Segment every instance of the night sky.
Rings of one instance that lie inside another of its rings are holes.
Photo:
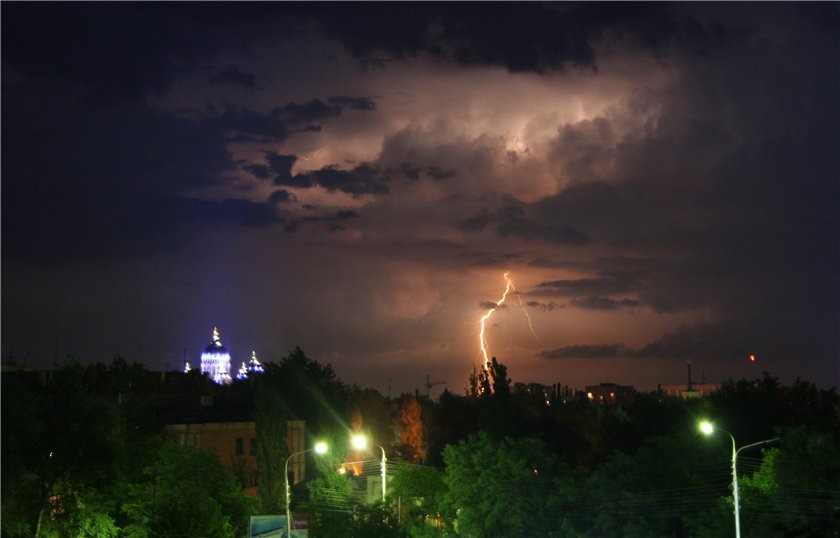
[[[2,355],[45,369],[72,353],[83,362],[110,362],[116,353],[154,369],[181,369],[185,357],[195,366],[216,325],[237,366],[255,350],[264,361],[279,360],[297,345],[318,362],[331,363],[343,381],[394,393],[423,388],[427,375],[459,394],[481,358],[478,322],[504,293],[506,270],[517,288],[487,321],[487,344],[514,381],[570,384],[576,387],[610,381],[645,389],[686,380],[685,359],[692,358],[695,381],[760,376],[764,369],[788,383],[799,377],[825,387],[840,384],[840,202],[840,9],[837,4],[301,3],[2,3]]]

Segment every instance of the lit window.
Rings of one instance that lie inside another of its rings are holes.
[[[592,399],[594,398],[592,392],[587,392],[587,398],[591,400]]]

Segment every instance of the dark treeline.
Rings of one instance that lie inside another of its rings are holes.
[[[768,373],[755,380],[728,381],[712,396],[688,400],[641,392],[619,405],[598,405],[581,394],[546,394],[532,386],[512,385],[505,366],[494,359],[490,371],[471,376],[465,395],[444,391],[436,401],[415,393],[388,399],[373,389],[342,383],[333,370],[296,349],[278,362],[265,363],[265,373],[221,387],[196,372],[153,372],[117,357],[109,364],[82,365],[73,359],[50,373],[4,370],[2,379],[2,536],[79,537],[247,536],[248,515],[285,512],[283,464],[289,455],[285,440],[287,420],[306,420],[306,447],[321,439],[331,443],[328,458],[308,457],[308,498],[293,502],[296,512],[310,514],[310,536],[401,536],[540,537],[544,536],[713,537],[733,534],[730,431],[739,447],[779,436],[779,441],[764,449],[745,452],[738,458],[742,534],[767,537],[830,536],[840,532],[840,397],[835,389],[824,390],[802,380],[786,387]],[[212,397],[216,407],[237,411],[256,423],[259,498],[244,495],[242,479],[211,454],[175,444],[164,436],[165,413],[148,404],[151,398]],[[350,480],[335,471],[349,452],[349,434],[364,433],[387,452],[389,463],[388,500],[369,505],[355,500]],[[712,420],[720,430],[708,437],[696,427],[701,419]]]

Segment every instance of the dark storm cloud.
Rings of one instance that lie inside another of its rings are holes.
[[[541,303],[537,301],[528,301],[526,304],[528,307],[540,310],[544,312],[549,312],[554,310],[558,308],[562,308],[564,306],[553,301],[546,303]]]
[[[221,112],[208,118],[205,122],[208,128],[221,132],[227,133],[228,141],[233,141],[240,137],[240,141],[284,140],[294,133],[320,130],[321,126],[305,124],[308,116],[317,116],[321,118],[334,117],[341,113],[341,108],[329,109],[329,113],[323,115],[318,106],[310,102],[302,104],[290,103],[280,107],[276,107],[268,113],[264,114],[245,107],[237,107],[233,105],[226,105]]]
[[[357,110],[368,111],[372,111],[376,110],[376,103],[372,99],[360,97],[334,96],[329,98],[330,103],[346,108],[351,108]]]
[[[300,225],[309,225],[321,223],[326,223],[326,230],[331,233],[343,231],[347,229],[342,223],[359,217],[358,213],[352,210],[340,210],[328,215],[306,216],[298,220],[292,220],[287,223],[285,227],[285,231],[290,232],[296,232]]]
[[[329,105],[317,99],[277,106],[265,113],[231,103],[218,109],[212,107],[181,116],[153,108],[133,93],[148,90],[147,85],[138,85],[109,101],[91,100],[91,92],[58,90],[54,78],[65,78],[99,91],[96,66],[82,64],[76,77],[61,60],[52,71],[40,64],[23,73],[33,78],[3,78],[3,214],[12,220],[3,223],[3,255],[8,259],[25,258],[60,262],[64,259],[118,255],[133,248],[156,250],[170,242],[171,237],[154,238],[156,233],[166,236],[164,224],[178,230],[188,225],[190,219],[200,222],[214,211],[218,221],[241,225],[268,225],[282,221],[273,212],[273,203],[261,206],[245,200],[228,200],[213,202],[190,201],[181,195],[184,190],[220,185],[224,174],[239,168],[263,180],[275,175],[277,185],[311,186],[308,176],[290,175],[296,156],[267,153],[266,164],[234,162],[226,146],[231,140],[260,141],[281,141],[298,132],[321,128],[308,122],[336,117],[346,108],[370,110],[367,98],[341,97]],[[354,178],[342,178],[328,172],[312,175],[330,189],[354,194],[387,192],[387,187],[359,169],[354,171]],[[17,49],[28,39],[14,34],[15,40],[3,51],[11,66],[27,55]],[[141,65],[115,71],[146,73]],[[147,209],[137,201],[152,201],[158,206]],[[142,61],[128,54],[125,62]],[[112,7],[103,5],[103,13],[110,13]],[[4,30],[4,42],[11,39]],[[116,47],[127,46],[118,40]]]
[[[528,295],[547,296],[566,296],[570,297],[581,296],[597,296],[617,294],[635,290],[641,283],[644,276],[643,272],[623,271],[607,271],[602,273],[596,278],[568,279],[549,281],[538,284]]]
[[[270,195],[269,200],[270,203],[293,203],[297,201],[297,197],[292,193],[285,190],[282,189],[275,191]]]
[[[463,245],[454,254],[455,259],[465,260],[469,265],[479,267],[495,267],[507,270],[512,264],[516,264],[519,257],[521,257],[521,253],[493,253],[482,251],[473,251],[463,252]]]
[[[563,347],[553,350],[540,352],[538,356],[549,360],[571,358],[590,358],[594,359],[605,358],[622,357],[633,353],[621,344],[605,344],[601,345],[576,345]]]
[[[403,162],[396,168],[390,168],[385,171],[389,174],[400,174],[410,180],[415,181],[420,180],[422,175],[438,180],[446,179],[456,176],[455,170],[445,170],[437,166],[414,166],[408,162]]]
[[[267,29],[266,21],[277,21],[278,10],[270,6],[255,4],[247,10],[236,9],[225,3],[190,4],[172,3],[106,3],[93,5],[57,3],[3,3],[2,14],[5,20],[14,20],[14,24],[5,24],[2,37],[2,58],[4,66],[12,66],[31,80],[51,80],[74,85],[85,94],[87,102],[96,105],[142,99],[150,92],[160,94],[166,91],[176,76],[186,71],[198,69],[221,52],[235,46],[244,47]]]
[[[507,206],[494,211],[483,209],[470,218],[452,223],[456,227],[468,232],[480,232],[493,225],[497,234],[501,236],[512,236],[527,239],[541,239],[560,244],[586,244],[590,239],[587,234],[571,226],[560,223],[537,223],[527,217],[523,208],[514,206]]]
[[[318,170],[298,174],[288,179],[286,183],[279,182],[279,177],[275,179],[275,184],[302,187],[309,187],[318,185],[329,191],[338,191],[357,196],[369,194],[388,194],[390,190],[387,184],[388,178],[380,173],[376,168],[364,163],[350,170],[344,170],[335,165],[331,165]]]
[[[252,74],[243,72],[235,66],[230,66],[214,74],[209,77],[209,82],[216,84],[222,84],[238,86],[250,89],[256,89],[256,83],[255,76]]]
[[[277,107],[267,114],[263,114],[245,107],[238,107],[229,104],[220,112],[210,116],[205,122],[209,128],[215,131],[227,134],[228,140],[233,141],[240,137],[239,141],[257,141],[264,139],[279,141],[285,140],[299,126],[294,122],[289,122],[280,112],[281,108]]]
[[[271,178],[271,171],[269,167],[265,165],[255,164],[243,165],[243,169],[247,171],[256,178],[265,180]]]
[[[445,170],[437,166],[430,166],[425,168],[425,173],[434,179],[440,180],[450,178],[456,175],[456,172],[453,170]]]
[[[214,215],[217,221],[240,225],[269,225],[280,221],[271,207],[233,199],[213,202],[188,199],[181,194],[185,190],[219,185],[221,175],[238,167],[226,148],[223,134],[203,120],[184,119],[139,103],[126,102],[105,106],[91,106],[87,99],[77,99],[73,93],[57,92],[48,83],[4,83],[3,92],[3,256],[7,259],[26,259],[58,263],[70,259],[118,256],[135,249],[148,252],[172,248],[175,232]]]
[[[243,141],[260,141],[269,140],[282,141],[295,133],[320,131],[323,127],[309,122],[339,117],[347,107],[368,112],[376,108],[358,108],[358,99],[346,97],[342,103],[329,105],[319,99],[314,99],[301,103],[290,102],[282,106],[278,106],[266,113],[261,113],[246,107],[227,104],[220,110],[210,109],[205,123],[208,128],[220,132],[225,133],[228,141],[238,140]]]
[[[275,174],[274,184],[279,185],[292,185],[293,177],[291,173],[292,168],[297,160],[297,156],[293,155],[282,155],[267,150],[265,153],[268,166],[271,172]],[[296,185],[299,186],[307,186],[305,185]]]
[[[498,308],[499,306],[500,305],[495,302],[491,301],[482,301],[479,303],[479,307],[483,310],[490,310]]]
[[[673,331],[665,333],[655,340],[639,348],[631,348],[621,344],[608,344],[574,345],[541,352],[537,355],[545,359],[626,357],[639,359],[652,358],[677,359],[703,359],[717,362],[744,360],[750,354],[755,354],[764,359],[773,359],[802,353],[807,347],[799,343],[795,345],[789,335],[779,333],[769,339],[763,334],[758,338],[750,338],[751,334],[760,334],[755,329],[732,323],[711,323],[679,327]]]
[[[627,308],[640,306],[641,302],[630,299],[623,299],[617,300],[606,297],[596,296],[589,295],[585,297],[573,298],[571,302],[572,306],[579,308],[595,310],[616,310],[623,307]]]
[[[272,111],[272,114],[284,119],[284,121],[295,124],[315,121],[337,116],[341,113],[343,107],[336,105],[330,106],[319,99],[313,99],[303,103],[289,103]]]
[[[693,358],[733,358],[739,355],[746,355],[750,347],[742,332],[737,330],[732,326],[717,324],[706,324],[680,328],[675,331],[663,335],[657,340],[635,351],[635,355],[641,357]]]
[[[320,22],[328,35],[335,36],[360,58],[370,61],[380,50],[399,58],[414,56],[422,52],[465,65],[501,65],[512,71],[532,71],[539,72],[561,68],[566,65],[596,66],[593,44],[609,32],[629,38],[640,46],[658,52],[670,45],[693,53],[702,54],[742,32],[726,28],[714,20],[706,22],[685,13],[675,13],[671,6],[662,4],[590,3],[575,4],[533,3],[501,3],[458,3],[414,4],[410,3],[376,4],[332,4],[328,10],[315,5],[299,6],[300,10]]]
[[[356,211],[350,210],[340,210],[330,215],[324,216],[311,216],[302,218],[304,222],[341,222],[360,217]]]

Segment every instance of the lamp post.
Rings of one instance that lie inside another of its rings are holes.
[[[380,445],[376,445],[380,449],[382,454],[381,461],[381,482],[382,500],[385,501],[386,495],[386,470],[387,460],[384,448]],[[368,439],[364,435],[359,434],[352,436],[351,442],[352,446],[357,449],[360,450],[367,448]]]
[[[735,526],[735,534],[736,538],[741,538],[740,527],[740,515],[739,492],[737,477],[737,456],[741,451],[772,443],[779,441],[779,438],[774,438],[747,445],[736,449],[736,443],[733,435],[729,432],[722,429],[718,429],[730,436],[732,448],[732,456],[731,460],[732,476],[733,498]],[[711,435],[715,430],[714,425],[708,421],[702,421],[699,425],[700,431],[706,435]]]
[[[286,498],[287,533],[286,534],[287,538],[291,538],[291,533],[293,522],[291,518],[290,503],[291,498],[289,481],[288,476],[288,464],[292,457],[313,451],[314,451],[318,454],[323,454],[327,452],[328,448],[326,443],[322,442],[317,442],[313,448],[308,449],[290,454],[286,459],[284,466],[285,492]]]

